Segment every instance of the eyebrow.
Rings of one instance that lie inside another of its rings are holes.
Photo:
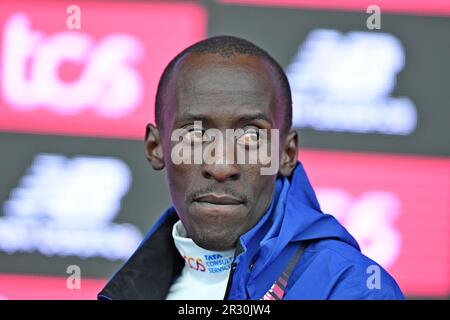
[[[247,123],[256,120],[263,120],[267,122],[272,126],[273,126],[273,122],[271,118],[266,114],[261,112],[257,112],[257,113],[248,114],[244,114],[242,115],[237,119],[237,123],[240,124]],[[211,118],[203,114],[196,114],[189,112],[184,113],[175,119],[175,123],[195,121],[201,121],[207,123],[207,124],[211,122]]]
[[[271,126],[273,125],[272,120],[268,115],[264,113],[258,112],[259,113],[249,114],[245,114],[240,117],[239,118],[238,122],[241,123],[245,123],[250,122],[254,120],[264,120],[270,124]]]
[[[175,119],[175,123],[188,122],[196,121],[200,121],[208,123],[209,121],[209,117],[206,116],[201,114],[194,114],[189,112],[185,112],[187,113],[184,113]]]

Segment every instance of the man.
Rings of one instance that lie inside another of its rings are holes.
[[[376,263],[363,255],[353,237],[330,215],[322,213],[302,165],[297,159],[298,149],[298,134],[291,128],[292,104],[289,84],[281,67],[268,53],[248,41],[235,37],[222,36],[206,39],[186,49],[174,58],[166,68],[160,80],[156,100],[156,126],[148,124],[146,136],[146,155],[154,170],[165,168],[173,206],[166,211],[150,231],[138,249],[98,295],[100,299],[381,299],[402,299],[403,295],[394,280]],[[248,155],[265,142],[278,147],[277,153],[271,152],[271,161],[277,163],[277,171],[262,175],[262,168],[268,166],[260,161],[254,162],[218,161],[230,158],[230,149],[213,149],[214,161],[180,162],[174,149],[180,146],[179,140],[172,137],[177,130],[191,149],[210,145],[213,140],[205,134],[213,129],[220,134],[232,129],[239,131],[232,149]],[[260,134],[269,131],[271,135]]]

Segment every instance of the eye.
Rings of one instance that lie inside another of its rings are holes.
[[[203,142],[204,137],[204,133],[202,129],[200,128],[191,128],[186,130],[188,130],[188,131],[184,136],[184,140],[188,143],[192,144],[193,143],[199,143]]]
[[[244,133],[242,135],[238,137],[237,142],[237,143],[246,147],[256,146],[259,142],[260,138],[259,134],[258,129],[254,127],[252,127],[244,129]]]

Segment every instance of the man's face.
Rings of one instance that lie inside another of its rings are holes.
[[[259,129],[279,129],[283,124],[283,112],[277,112],[276,85],[274,73],[264,60],[256,57],[238,56],[228,59],[213,55],[191,55],[185,57],[176,67],[165,91],[165,105],[162,118],[161,140],[171,196],[174,206],[187,231],[188,235],[197,245],[210,250],[225,250],[235,247],[239,237],[254,226],[269,207],[274,191],[276,175],[261,175],[261,164],[237,164],[235,160],[228,164],[174,164],[171,158],[171,152],[177,141],[171,141],[171,133],[176,129],[185,129],[192,132],[199,133],[194,127],[194,121],[201,121],[203,131],[212,128],[218,129],[225,135],[225,129],[242,129],[250,134]],[[224,160],[228,156],[223,154]]]

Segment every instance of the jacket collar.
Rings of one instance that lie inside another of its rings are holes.
[[[98,295],[98,299],[106,300],[109,299],[115,300],[128,299],[164,300],[173,280],[180,274],[184,265],[184,261],[176,249],[172,236],[172,228],[178,217],[174,209],[170,207],[163,215],[148,234],[136,251],[125,264],[110,280],[105,287]]]

